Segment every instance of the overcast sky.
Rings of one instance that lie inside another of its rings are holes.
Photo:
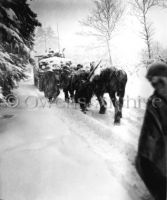
[[[105,57],[107,53],[105,48],[95,48],[102,45],[95,41],[97,40],[90,37],[84,37],[77,34],[78,32],[82,32],[83,28],[80,24],[79,21],[86,18],[90,11],[93,5],[93,0],[32,0],[31,5],[32,9],[38,14],[38,18],[44,27],[51,26],[57,34],[57,23],[59,27],[60,37],[60,42],[61,48],[66,48],[66,55],[69,57],[83,57],[89,60],[93,60],[100,56]],[[138,60],[139,53],[141,49],[144,45],[142,41],[139,36],[140,25],[139,24],[134,16],[125,15],[122,20],[115,35],[113,41],[112,39],[111,44],[112,55],[114,62],[129,64],[128,63],[134,64],[137,58]],[[159,41],[164,47],[167,46],[167,10],[153,9],[150,15],[150,19],[154,22],[155,32],[154,39]]]

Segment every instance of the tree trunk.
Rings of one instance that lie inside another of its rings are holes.
[[[150,43],[151,42],[147,41],[148,51],[148,58],[151,59],[152,55],[151,57],[151,52]]]
[[[106,40],[108,51],[109,57],[109,61],[112,67],[112,61],[110,48],[109,41],[107,38]]]
[[[44,37],[46,38],[44,38],[45,46],[45,53],[47,53],[47,44],[46,33]]]
[[[144,21],[145,38],[147,47],[148,55],[148,59],[151,59],[152,55],[151,54],[151,48],[150,39],[151,35],[150,37],[151,32],[149,35],[149,30],[147,26],[147,23],[145,14],[143,15]]]

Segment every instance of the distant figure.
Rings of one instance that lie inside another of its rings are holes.
[[[155,200],[166,200],[167,178],[167,164],[166,166],[167,158],[167,65],[164,63],[155,63],[150,66],[147,73],[147,78],[155,90],[153,95],[149,99],[148,101],[143,124],[139,141],[138,151],[136,161],[136,167],[139,174],[142,179]]]
[[[72,62],[71,61],[67,61],[66,64],[66,65],[70,67],[72,64]]]
[[[83,65],[79,64],[77,64],[76,70],[79,70],[83,68]]]
[[[55,72],[51,71],[47,71],[44,75],[43,82],[43,89],[45,97],[49,100],[50,103],[55,101],[58,96],[60,92],[59,83],[60,85],[60,77],[59,72],[53,71]]]
[[[90,63],[90,71],[91,73],[94,69],[95,67],[95,62],[93,61],[91,62]]]
[[[91,82],[93,80],[95,76],[100,75],[100,74],[102,70],[102,66],[98,64],[97,66],[96,64],[93,60],[90,64],[90,74],[92,74],[90,80]]]

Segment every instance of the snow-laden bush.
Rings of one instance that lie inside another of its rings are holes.
[[[25,70],[24,66],[21,66],[17,58],[16,60],[15,58],[11,53],[11,55],[3,50],[4,49],[0,48],[0,86],[2,87],[2,91],[3,95],[6,95],[16,86],[16,82],[20,81],[21,79],[26,78],[25,71]]]

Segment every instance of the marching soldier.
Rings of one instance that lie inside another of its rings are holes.
[[[139,141],[138,151],[136,161],[136,167],[139,174],[142,179],[155,200],[166,200],[167,178],[167,164],[166,166],[167,158],[167,65],[164,63],[156,63],[151,65],[147,73],[147,78],[155,90],[153,95],[149,99],[148,101],[143,124]]]

